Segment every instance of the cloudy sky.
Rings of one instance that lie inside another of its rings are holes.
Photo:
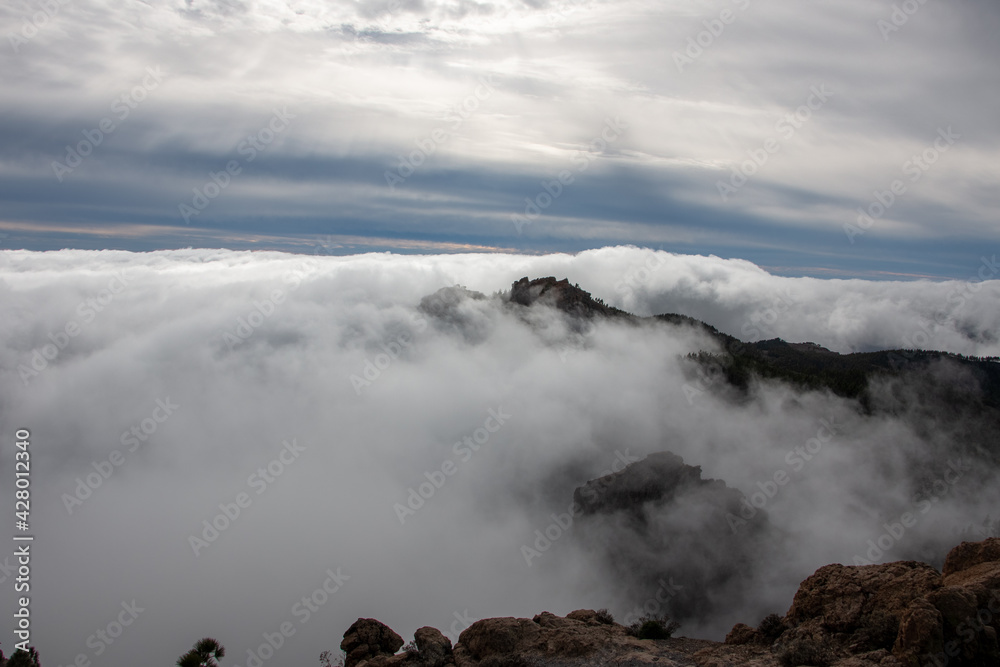
[[[931,454],[945,434],[916,428],[909,415],[871,418],[837,397],[762,383],[744,403],[709,390],[692,399],[684,354],[713,346],[696,331],[600,324],[582,334],[543,308],[522,320],[488,299],[464,303],[446,319],[419,310],[420,298],[457,283],[490,294],[523,276],[564,276],[607,302],[641,315],[682,312],[742,338],[813,341],[838,352],[918,347],[974,355],[1000,355],[997,204],[1000,10],[992,0],[913,3],[909,15],[888,2],[435,0],[106,2],[102,0],[32,0],[0,3],[0,462],[6,476],[14,461],[16,428],[31,430],[34,640],[46,665],[67,666],[81,655],[99,665],[170,664],[199,637],[213,634],[230,649],[224,667],[237,667],[286,621],[296,630],[267,664],[313,664],[358,616],[378,617],[409,638],[422,624],[459,632],[469,619],[608,606],[621,618],[636,602],[572,533],[531,565],[521,551],[585,482],[621,461],[668,449],[746,494],[782,467],[787,451],[813,437],[822,418],[844,424],[837,438],[767,511],[794,536],[782,548],[793,560],[765,566],[757,594],[715,624],[684,628],[691,635],[722,638],[726,623],[784,611],[799,580],[827,562],[849,562],[913,501],[909,464],[946,465]],[[939,552],[999,502],[1000,486],[965,469],[937,506],[885,559]],[[459,470],[410,516],[398,509],[448,461]],[[14,613],[7,563],[0,554],[0,613]],[[488,440],[466,458],[454,446],[479,432]],[[13,516],[3,514],[0,534],[14,534]],[[132,619],[111,642],[98,635]],[[246,493],[238,518],[225,517]]]
[[[105,2],[101,0],[4,1],[0,58],[0,243],[9,248],[270,248],[306,253],[506,251],[529,252],[572,251],[623,243],[681,252],[744,258],[784,275],[967,278],[983,252],[997,247],[998,73],[1000,10],[992,0],[913,3],[910,16],[886,1],[669,0],[575,1],[466,0]],[[859,207],[872,215],[858,225]]]

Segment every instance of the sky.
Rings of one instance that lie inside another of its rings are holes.
[[[581,329],[544,307],[520,317],[495,299],[464,299],[434,316],[420,300],[456,283],[491,296],[521,277],[564,276],[608,303],[640,315],[682,312],[740,338],[815,342],[839,353],[916,347],[979,356],[1000,356],[997,204],[1000,10],[994,1],[578,0],[190,1],[4,0],[0,12],[0,468],[9,475],[22,428],[32,441],[33,637],[46,666],[168,664],[204,635],[228,647],[223,667],[253,667],[263,641],[275,647],[262,664],[313,665],[357,617],[376,617],[408,638],[423,624],[457,635],[474,618],[609,607],[620,621],[657,582],[622,581],[592,547],[616,542],[598,526],[566,533],[533,562],[522,551],[566,508],[575,488],[620,464],[667,449],[747,495],[785,467],[786,454],[816,435],[823,419],[839,425],[836,436],[766,509],[784,532],[777,560],[758,552],[753,585],[712,622],[687,622],[681,634],[721,639],[732,623],[784,612],[800,580],[828,562],[851,562],[915,501],[914,464],[954,477],[940,453],[954,435],[901,408],[876,417],[833,395],[759,382],[744,401],[697,383],[685,355],[716,345],[696,329],[599,323]],[[997,479],[965,460],[935,507],[882,555],[882,560],[940,554],[1000,501]],[[13,618],[8,565],[0,553],[0,615]],[[875,385],[876,400],[890,401],[915,389]],[[14,516],[0,514],[0,534],[15,534]]]
[[[746,259],[778,275],[882,279],[967,278],[967,268],[997,249],[998,136],[1000,7],[990,0],[944,2],[720,0],[530,1],[421,0],[244,2],[237,0],[170,2],[5,1],[0,8],[0,247],[39,250],[64,248],[146,250],[193,247],[281,250],[305,254],[498,252],[540,254],[627,244],[679,253]]]
[[[542,305],[521,316],[495,299],[465,299],[446,309],[422,299],[458,284],[491,296],[525,275],[566,277],[611,304],[641,314],[684,312],[749,341],[771,338],[814,342],[840,352],[914,345],[972,355],[1000,355],[1000,281],[878,281],[777,277],[748,262],[617,246],[571,254],[315,255],[202,249],[147,252],[73,250],[0,252],[0,463],[5,497],[23,428],[29,435],[32,640],[47,667],[170,665],[200,637],[213,636],[228,649],[222,667],[314,666],[322,650],[337,651],[343,632],[359,617],[378,618],[408,639],[425,624],[456,635],[475,619],[608,607],[619,621],[657,594],[660,584],[631,572],[627,583],[597,553],[629,542],[591,522],[551,528],[569,510],[575,487],[652,453],[668,450],[749,497],[782,470],[789,481],[763,508],[780,531],[769,549],[741,554],[754,562],[754,575],[739,595],[727,590],[685,590],[683,600],[705,596],[726,601],[711,622],[684,622],[680,635],[721,640],[736,621],[755,624],[770,612],[785,614],[800,581],[826,563],[942,557],[968,527],[996,514],[1000,483],[990,467],[961,460],[944,420],[922,421],[905,404],[873,415],[834,395],[761,382],[742,401],[697,374],[684,355],[718,347],[698,329],[603,322],[580,328]],[[11,619],[15,609],[12,548],[0,552],[0,617]],[[948,482],[933,505],[916,501],[915,465]],[[803,468],[789,468],[788,454],[819,436],[827,440]],[[691,553],[667,547],[655,553],[661,568],[691,566]],[[914,390],[912,381],[874,388],[875,402]],[[920,518],[897,538],[881,537],[907,511]],[[0,513],[0,536],[19,535],[12,511]],[[265,661],[252,660],[269,638],[278,646]],[[4,622],[0,642],[8,654],[15,639]],[[886,549],[869,556],[869,540],[881,540]],[[548,547],[534,531],[555,536]]]

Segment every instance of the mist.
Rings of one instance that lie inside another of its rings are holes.
[[[455,637],[473,619],[607,607],[621,619],[656,592],[659,582],[622,581],[579,526],[571,525],[533,559],[523,549],[570,507],[575,487],[655,452],[670,451],[750,497],[783,469],[789,478],[763,505],[781,536],[753,555],[753,580],[744,591],[684,591],[732,602],[715,620],[691,619],[678,634],[720,639],[736,620],[754,624],[768,611],[784,613],[799,581],[827,562],[854,563],[907,511],[916,518],[877,560],[938,556],[962,539],[955,528],[984,520],[1000,498],[1000,485],[972,458],[946,452],[954,432],[936,429],[904,400],[893,412],[867,415],[850,399],[761,382],[739,401],[721,386],[701,383],[686,354],[719,348],[697,328],[597,320],[582,328],[541,305],[519,313],[492,296],[523,276],[567,278],[606,302],[635,314],[683,313],[745,340],[811,341],[839,352],[918,347],[979,356],[1000,355],[1000,293],[995,257],[970,258],[967,281],[870,281],[780,277],[744,261],[617,246],[570,255],[311,256],[213,250],[0,252],[0,462],[9,474],[16,429],[29,429],[32,443],[32,639],[46,665],[69,666],[82,654],[97,665],[171,664],[200,637],[215,636],[228,650],[222,665],[314,665],[322,650],[337,650],[343,633],[357,617],[375,617],[406,637],[428,624]],[[486,294],[425,301],[420,300],[454,284]],[[653,556],[666,571],[687,556],[668,550]],[[888,405],[901,391],[890,383],[875,392]],[[0,521],[5,534],[15,533],[9,511]],[[955,372],[945,364],[923,379]]]

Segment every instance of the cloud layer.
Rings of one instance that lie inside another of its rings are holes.
[[[831,281],[777,278],[747,263],[615,247],[569,256],[402,256],[375,254],[344,258],[201,250],[146,253],[5,251],[0,256],[0,415],[5,469],[12,460],[14,430],[30,428],[33,449],[32,514],[35,534],[34,637],[47,663],[67,665],[80,653],[106,666],[172,660],[203,635],[215,636],[229,649],[225,665],[247,665],[248,654],[288,622],[294,630],[271,663],[311,664],[323,649],[334,649],[354,618],[375,616],[406,635],[425,624],[461,631],[461,619],[609,606],[621,615],[636,603],[602,564],[591,560],[571,533],[529,565],[521,551],[571,503],[573,488],[626,461],[668,448],[748,494],[783,465],[785,453],[814,435],[821,417],[845,424],[843,443],[829,448],[768,511],[776,521],[805,532],[795,564],[757,603],[783,604],[800,578],[828,561],[847,561],[879,532],[878,511],[905,506],[910,492],[894,445],[916,437],[904,422],[863,420],[841,399],[762,386],[749,405],[731,405],[722,393],[707,392],[690,401],[682,356],[712,344],[690,330],[602,324],[580,334],[549,310],[534,310],[527,322],[489,300],[462,300],[441,318],[418,308],[421,298],[454,283],[490,294],[524,275],[567,277],[608,302],[638,313],[683,312],[737,335],[748,325],[791,340],[811,340],[841,351],[895,347],[926,331],[927,347],[971,354],[998,354],[999,281],[960,283]],[[931,515],[924,528],[937,530],[957,517],[973,521],[992,491],[977,488],[977,498]],[[97,635],[134,602],[143,610],[112,644]],[[719,633],[724,627],[685,627],[688,633]],[[859,528],[859,506],[871,513]]]

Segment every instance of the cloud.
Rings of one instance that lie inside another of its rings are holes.
[[[787,602],[799,578],[828,561],[847,561],[881,530],[877,517],[905,509],[912,486],[902,471],[909,459],[930,460],[926,437],[901,420],[864,418],[842,399],[765,385],[741,405],[711,391],[688,401],[683,355],[712,344],[694,330],[604,323],[577,332],[552,311],[534,310],[525,318],[489,299],[462,301],[447,319],[420,309],[421,298],[456,283],[491,295],[522,276],[563,275],[609,303],[640,313],[684,312],[739,336],[746,323],[790,340],[810,340],[840,351],[900,346],[937,315],[924,346],[970,354],[997,354],[998,283],[824,281],[775,277],[750,263],[618,247],[567,255],[314,256],[204,250],[134,253],[112,251],[4,252],[0,255],[0,411],[4,462],[10,462],[15,428],[32,431],[33,638],[53,664],[68,664],[79,652],[106,665],[126,665],[155,654],[172,660],[202,636],[214,636],[227,646],[226,664],[240,664],[287,621],[294,629],[270,663],[309,664],[323,649],[336,649],[342,632],[359,616],[379,618],[407,636],[425,624],[447,629],[464,613],[475,618],[635,604],[603,566],[586,555],[572,531],[529,567],[519,550],[571,503],[573,488],[611,468],[619,458],[669,449],[747,494],[785,462],[786,452],[812,438],[820,418],[842,421],[845,430],[768,510],[774,521],[801,531],[796,560],[762,602]],[[946,519],[974,521],[996,492],[967,477],[913,535],[940,529]],[[99,638],[132,601],[144,610],[111,644]],[[906,555],[923,536],[889,551]]]
[[[15,92],[2,100],[5,222],[176,226],[179,204],[237,154],[239,143],[262,127],[277,105],[296,115],[292,127],[192,224],[205,230],[281,234],[358,234],[412,240],[432,235],[443,241],[568,252],[625,241],[698,253],[727,251],[768,264],[787,249],[811,257],[806,274],[821,268],[884,270],[890,262],[935,268],[935,275],[959,278],[962,261],[984,244],[995,244],[997,135],[990,111],[997,107],[992,35],[999,15],[989,3],[965,3],[958,10],[926,4],[885,40],[877,25],[892,15],[892,3],[820,2],[804,7],[771,3],[438,2],[292,3],[222,2],[112,5],[98,0],[73,0],[34,25],[37,8],[11,6],[0,18],[3,35],[32,34],[0,51],[4,85]],[[608,117],[620,117],[630,129],[520,238],[509,218],[591,143]],[[61,183],[51,168],[107,115],[114,100],[131,91],[147,67],[163,67],[164,81]],[[814,86],[826,86],[834,95],[804,122],[731,198],[723,202],[717,189],[776,133],[776,126],[805,103]],[[896,179],[904,179],[908,192],[854,245],[842,228]],[[906,180],[902,167],[949,126],[963,138],[915,181]],[[404,186],[390,191],[385,176],[436,130],[448,131]],[[79,243],[71,235],[19,234],[7,244],[46,250]],[[475,93],[482,77],[492,77],[497,87],[457,126],[451,118]],[[675,60],[698,38],[706,44],[691,64],[679,69]],[[722,12],[732,12],[733,22],[720,24]],[[122,247],[147,249],[130,239]],[[182,236],[171,247],[193,243]]]

